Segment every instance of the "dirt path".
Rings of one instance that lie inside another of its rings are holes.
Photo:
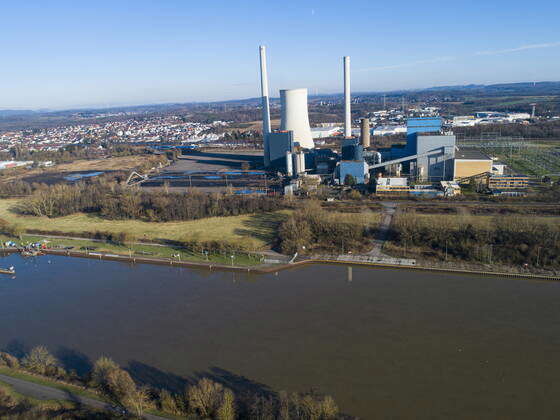
[[[381,252],[388,235],[390,226],[398,204],[394,202],[380,202],[383,207],[383,214],[381,220],[379,224],[379,229],[376,238],[373,242],[373,249],[366,254],[375,257],[381,257],[386,256]]]
[[[5,375],[0,374],[0,381],[12,386],[17,392],[37,399],[46,400],[58,400],[69,401],[102,410],[115,411],[114,407],[107,403],[102,401],[80,396],[67,391],[42,385]],[[143,418],[151,420],[161,420],[165,418],[148,414],[144,414]]]

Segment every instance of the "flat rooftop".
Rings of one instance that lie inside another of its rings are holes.
[[[457,152],[456,150],[455,159],[468,160],[492,160],[489,156],[477,149],[472,149],[468,148],[470,149],[459,149]]]

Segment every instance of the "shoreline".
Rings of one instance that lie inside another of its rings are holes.
[[[385,268],[427,271],[458,274],[469,274],[483,276],[503,277],[555,281],[560,281],[560,276],[529,273],[514,273],[478,270],[466,269],[458,269],[439,267],[428,267],[416,265],[412,266],[382,263],[378,263],[354,261],[340,261],[335,259],[316,257],[302,260],[291,263],[284,263],[276,265],[261,265],[245,267],[203,262],[183,261],[161,258],[153,258],[142,256],[129,256],[114,254],[47,249],[40,251],[47,255],[52,255],[100,260],[125,262],[133,264],[147,264],[177,267],[194,268],[209,270],[230,271],[258,274],[268,274],[312,264],[333,264],[350,266],[364,266],[374,268]],[[2,249],[1,254],[10,254],[20,253],[19,249]]]

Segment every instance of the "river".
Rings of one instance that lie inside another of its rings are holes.
[[[137,380],[154,385],[162,384],[179,389],[199,375],[209,375],[238,390],[243,388],[303,391],[313,387],[334,397],[344,412],[364,418],[423,419],[497,419],[557,418],[560,408],[557,396],[560,374],[560,283],[359,267],[353,267],[350,281],[346,266],[316,265],[260,276],[167,267],[50,256],[28,259],[14,255],[0,259],[1,266],[15,265],[17,277],[0,276],[0,348],[19,354],[38,344],[44,344],[68,367],[85,373],[97,357],[107,354],[129,370]]]

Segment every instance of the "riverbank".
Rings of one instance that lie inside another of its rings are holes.
[[[108,412],[118,413],[114,405],[97,393],[90,389],[58,380],[30,373],[22,370],[1,366],[0,371],[0,389],[7,388],[10,395],[19,400],[28,400],[34,406],[46,408],[56,408],[56,406],[69,409],[85,406],[97,413]],[[167,414],[155,409],[149,409],[142,417],[149,420],[175,419],[180,417]]]
[[[493,271],[486,268],[465,267],[457,268],[446,266],[436,266],[401,264],[395,264],[380,262],[371,262],[360,260],[361,256],[357,255],[353,258],[346,255],[342,256],[315,256],[307,258],[302,258],[293,262],[286,262],[266,263],[266,259],[258,259],[265,262],[252,265],[244,266],[215,263],[203,261],[199,262],[179,260],[170,258],[158,258],[142,256],[131,256],[89,251],[79,251],[46,249],[41,251],[48,255],[53,255],[111,261],[118,261],[133,264],[143,264],[164,265],[176,267],[193,268],[208,270],[221,270],[257,274],[269,274],[307,265],[320,264],[333,264],[351,266],[356,265],[377,268],[392,268],[402,270],[444,272],[458,274],[470,274],[484,276],[535,279],[553,281],[560,281],[560,275],[539,273],[500,271]],[[5,249],[1,251],[7,254],[18,253],[17,249]]]

